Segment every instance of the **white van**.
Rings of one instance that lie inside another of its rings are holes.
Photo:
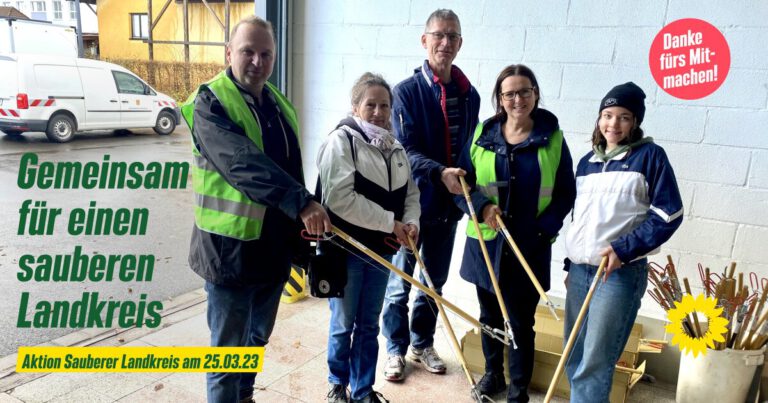
[[[74,27],[63,25],[53,24],[49,22],[20,19],[9,17],[0,17],[0,53],[5,54],[9,53],[40,54],[74,57],[78,57],[78,48],[77,35]]]
[[[57,56],[22,54],[0,54],[0,130],[12,136],[31,131],[43,131],[52,142],[66,142],[72,140],[76,131],[139,128],[153,128],[158,134],[165,135],[172,133],[180,120],[179,110],[175,101],[167,95],[157,92],[129,70],[114,64],[95,60]]]

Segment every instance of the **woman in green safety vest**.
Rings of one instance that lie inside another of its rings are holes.
[[[460,161],[460,167],[467,171],[467,181],[471,187],[470,195],[480,223],[480,235],[470,221],[467,227],[467,237],[460,274],[466,280],[475,284],[481,311],[480,322],[498,328],[504,328],[504,321],[480,247],[479,236],[485,241],[507,311],[518,348],[509,348],[508,358],[510,383],[506,400],[512,402],[528,402],[527,390],[532,374],[534,358],[534,318],[539,295],[520,263],[502,236],[497,236],[496,214],[500,215],[543,288],[549,290],[551,247],[575,199],[575,187],[571,157],[555,114],[539,107],[541,91],[534,73],[525,65],[510,65],[502,70],[496,81],[492,96],[496,114],[477,126],[472,139]],[[485,374],[478,383],[478,389],[487,396],[499,393],[506,388],[503,364],[504,345],[500,342],[483,334],[482,345],[485,361]],[[460,208],[470,214],[464,196],[457,196],[456,201]]]

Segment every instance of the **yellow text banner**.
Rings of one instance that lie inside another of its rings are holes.
[[[115,347],[56,347],[47,346],[43,347],[19,347],[16,369],[17,372],[261,372],[264,353],[264,347],[131,347],[127,346]]]

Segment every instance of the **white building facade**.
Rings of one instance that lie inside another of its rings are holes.
[[[76,5],[76,1],[66,0],[0,0],[0,6],[13,7],[19,10],[33,20],[48,21],[56,24],[67,25],[77,27]],[[89,6],[81,2],[80,9],[83,33],[98,33],[98,23],[96,13]]]

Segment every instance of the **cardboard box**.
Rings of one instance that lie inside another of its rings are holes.
[[[564,312],[558,309],[557,313],[561,321],[555,319],[547,307],[539,305],[536,314],[536,323],[534,327],[536,334],[533,375],[530,388],[546,392],[548,388],[562,354],[564,342],[563,331],[563,325]],[[625,401],[629,391],[642,376],[644,369],[644,363],[636,368],[639,347],[642,334],[642,325],[635,324],[620,360],[620,365],[636,370],[632,373],[625,370],[615,370],[610,398],[611,403],[621,403]],[[485,360],[482,351],[480,335],[470,331],[461,340],[462,348],[470,370],[480,374],[484,373]],[[555,395],[564,398],[570,398],[570,388],[564,372],[555,388]],[[504,357],[505,377],[509,380],[506,347]]]

